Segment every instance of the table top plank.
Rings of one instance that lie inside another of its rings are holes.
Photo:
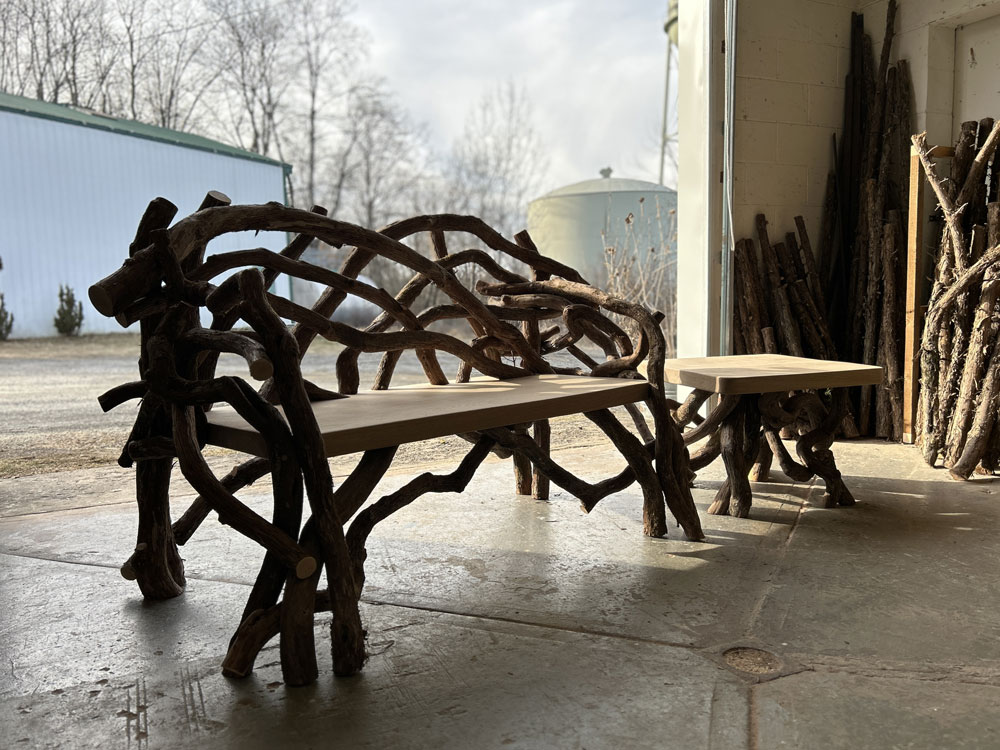
[[[484,378],[446,386],[418,385],[363,392],[338,400],[318,402],[313,405],[328,457],[467,432],[505,426],[606,408],[643,400],[649,394],[649,384],[643,380],[565,375],[536,375],[504,381]],[[218,406],[207,413],[208,427],[206,437],[208,443],[260,456],[267,456],[267,447],[263,437],[229,406]]]
[[[670,359],[665,361],[664,377],[667,382],[721,394],[736,395],[877,384],[882,383],[882,368],[878,366],[769,354]]]

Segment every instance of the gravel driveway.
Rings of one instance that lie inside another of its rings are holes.
[[[0,433],[0,478],[11,478],[113,464],[119,455],[134,418],[136,402],[129,402],[106,414],[101,411],[96,397],[111,387],[137,378],[138,335],[121,334],[67,338],[0,341],[0,402],[4,421]],[[588,420],[579,415],[553,421],[553,448],[600,444],[605,438]],[[468,445],[454,437],[403,446],[397,458],[397,465],[425,463],[449,458]],[[321,386],[336,388],[334,365],[338,347],[320,339],[310,349],[303,366],[306,377]],[[401,361],[393,384],[424,382],[414,355],[406,355]],[[243,360],[225,354],[220,361],[220,374],[247,374]],[[378,355],[370,355],[361,360],[362,388],[377,366]],[[441,357],[446,374],[456,370],[446,354]],[[213,456],[224,456],[228,451],[210,448]],[[354,462],[350,457],[338,457],[337,462]]]

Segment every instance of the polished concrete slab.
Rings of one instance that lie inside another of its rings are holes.
[[[116,570],[134,545],[135,510],[110,468],[6,481],[0,489],[0,741],[2,747],[493,747],[554,748],[989,747],[1000,732],[1000,577],[996,573],[999,480],[983,479],[960,485],[923,466],[913,448],[875,443],[838,444],[838,461],[859,505],[828,510],[812,506],[822,487],[792,484],[779,475],[756,486],[751,519],[703,516],[708,542],[689,543],[674,529],[665,541],[641,537],[641,497],[634,490],[606,500],[587,517],[572,498],[557,490],[546,504],[512,494],[509,462],[489,461],[464,495],[426,496],[379,527],[370,539],[363,612],[372,656],[362,676],[342,681],[331,676],[324,618],[318,625],[321,677],[315,687],[291,689],[282,684],[275,643],[262,653],[253,676],[240,682],[224,679],[218,669],[261,555],[252,543],[209,521],[183,550],[190,585],[182,598],[150,604]],[[559,451],[559,462],[592,477],[618,470],[608,450],[588,448]],[[732,646],[754,646],[773,654],[773,670],[727,662],[722,653]],[[694,490],[704,511],[723,477],[721,464],[701,472]],[[256,486],[247,501],[265,513],[268,497]],[[55,488],[55,510],[45,512],[45,487]],[[390,492],[408,477],[388,476],[380,487]]]
[[[393,607],[367,605],[362,613],[372,633],[369,647],[373,655],[360,677],[336,680],[324,663],[318,683],[310,688],[287,689],[282,685],[276,647],[265,651],[252,678],[232,682],[220,676],[217,660],[178,657],[173,666],[152,662],[141,673],[121,674],[112,669],[86,684],[48,690],[0,704],[0,720],[13,747],[31,746],[93,747],[138,746],[271,748],[275,747],[430,748],[659,746],[667,739],[685,747],[746,747],[747,687],[737,676],[688,650],[641,642]],[[144,643],[169,647],[174,637],[155,626],[141,636]],[[319,649],[328,654],[327,631],[320,625]],[[59,719],[72,711],[72,724]]]
[[[817,672],[797,674],[755,687],[754,705],[757,718],[757,746],[761,748],[906,748],[914,750],[978,750],[1000,747],[1000,724],[998,718],[1000,686],[944,678],[892,675],[883,678],[862,676],[849,672]]]

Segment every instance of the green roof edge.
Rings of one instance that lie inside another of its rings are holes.
[[[68,106],[0,92],[0,110],[28,116],[122,134],[153,141],[282,167],[284,175],[291,174],[292,165],[195,134],[181,132],[137,121],[121,119],[106,115],[92,114],[74,109]]]

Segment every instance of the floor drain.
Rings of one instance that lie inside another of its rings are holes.
[[[753,674],[769,674],[781,670],[781,662],[777,656],[767,651],[751,647],[734,647],[723,652],[722,656],[731,667],[740,671]]]

